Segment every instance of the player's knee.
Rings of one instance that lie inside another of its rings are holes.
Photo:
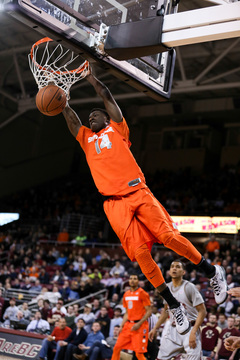
[[[141,269],[144,274],[151,273],[155,268],[156,264],[152,257],[147,245],[144,244],[136,250],[135,255],[135,257]]]

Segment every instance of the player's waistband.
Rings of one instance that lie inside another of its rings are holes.
[[[137,320],[126,320],[131,323],[136,323],[140,321],[141,319]]]
[[[194,326],[196,322],[195,320],[191,320],[188,322],[192,325],[190,326]],[[172,327],[176,327],[176,324],[174,323],[171,324]]]

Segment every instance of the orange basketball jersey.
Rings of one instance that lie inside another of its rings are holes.
[[[142,289],[143,288],[138,288],[137,290],[133,291],[129,290],[124,294],[123,299],[123,306],[127,309],[128,315],[128,320],[132,321],[136,320],[140,320],[145,314],[146,313],[145,306],[151,306],[149,294]]]
[[[93,132],[88,128],[82,125],[80,128],[76,139],[80,144],[85,154],[93,178],[96,186],[101,194],[106,196],[117,195],[124,195],[146,186],[144,176],[129,148],[131,144],[129,140],[129,129],[124,118],[121,123],[117,123],[111,120],[109,125],[97,133]]]

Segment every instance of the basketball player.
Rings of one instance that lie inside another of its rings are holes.
[[[129,140],[129,130],[121,111],[107,87],[94,76],[90,68],[86,75],[86,79],[94,88],[97,93],[102,99],[106,109],[94,109],[90,112],[89,119],[90,129],[84,126],[77,115],[68,104],[63,111],[69,130],[79,143],[85,153],[88,164],[95,183],[99,191],[104,196],[104,210],[126,253],[132,261],[136,260],[145,276],[160,293],[168,304],[176,319],[177,330],[182,334],[190,330],[190,325],[180,303],[171,293],[165,282],[162,273],[150,253],[153,243],[157,242],[171,249],[180,255],[185,257],[197,265],[211,278],[210,283],[214,292],[216,302],[220,304],[225,301],[227,288],[224,271],[218,264],[214,266],[208,263],[191,243],[179,233],[176,226],[170,216],[147,187],[143,173],[137,164],[129,148],[131,144]]]
[[[139,280],[138,275],[130,275],[129,281],[130,289],[124,293],[123,300],[123,305],[126,309],[119,331],[119,335],[116,343],[113,349],[113,354],[111,360],[119,360],[121,350],[124,349],[135,351],[135,354],[138,360],[146,360],[143,354],[147,352],[148,340],[148,330],[149,328],[148,319],[152,314],[150,298],[147,292],[138,286],[139,284]]]
[[[187,311],[187,315],[188,319],[191,324],[191,331],[183,336],[177,332],[175,320],[172,317],[170,311],[170,325],[162,337],[159,351],[157,359],[165,360],[169,360],[181,353],[185,350],[188,359],[195,360],[200,360],[202,355],[201,336],[200,327],[207,313],[202,296],[194,285],[190,282],[182,279],[185,272],[183,263],[178,260],[172,262],[169,273],[172,279],[167,285],[178,301],[183,304]],[[149,340],[153,339],[157,329],[168,319],[168,306],[165,304],[164,310],[160,316],[156,325],[149,333]]]

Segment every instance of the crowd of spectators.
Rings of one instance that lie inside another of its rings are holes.
[[[114,328],[121,323],[124,309],[121,303],[123,293],[128,287],[128,279],[130,274],[137,273],[141,276],[139,284],[151,295],[153,312],[158,317],[163,306],[162,300],[149,282],[145,278],[136,262],[131,262],[122,250],[111,252],[111,249],[95,249],[88,247],[43,244],[39,245],[38,237],[43,232],[40,228],[36,234],[26,234],[34,240],[28,244],[23,236],[16,236],[16,232],[6,234],[2,239],[1,246],[2,252],[10,254],[0,269],[0,313],[1,327],[13,328],[50,335],[63,318],[65,326],[73,331],[81,318],[84,323],[83,327],[87,334],[92,333],[92,326],[97,321],[101,327],[101,332],[105,339],[113,336]],[[192,263],[186,262],[186,273],[185,278],[195,284],[203,296],[210,317],[206,321],[206,326],[211,326],[212,315],[214,315],[219,327],[223,330],[229,328],[240,329],[240,299],[229,296],[225,303],[218,307],[214,301],[208,281]],[[228,288],[240,286],[240,250],[234,241],[218,241],[213,234],[205,247],[205,257],[213,264],[220,264],[226,269]],[[171,280],[168,271],[171,263],[177,255],[165,248],[157,248],[153,251],[155,261],[162,270],[167,282]],[[104,299],[95,294],[101,290],[106,290],[106,295]],[[9,291],[16,292],[17,297],[8,299],[7,295]],[[27,292],[30,297],[29,302],[22,300]],[[57,353],[62,349],[56,345]],[[89,296],[85,301],[80,302]]]

